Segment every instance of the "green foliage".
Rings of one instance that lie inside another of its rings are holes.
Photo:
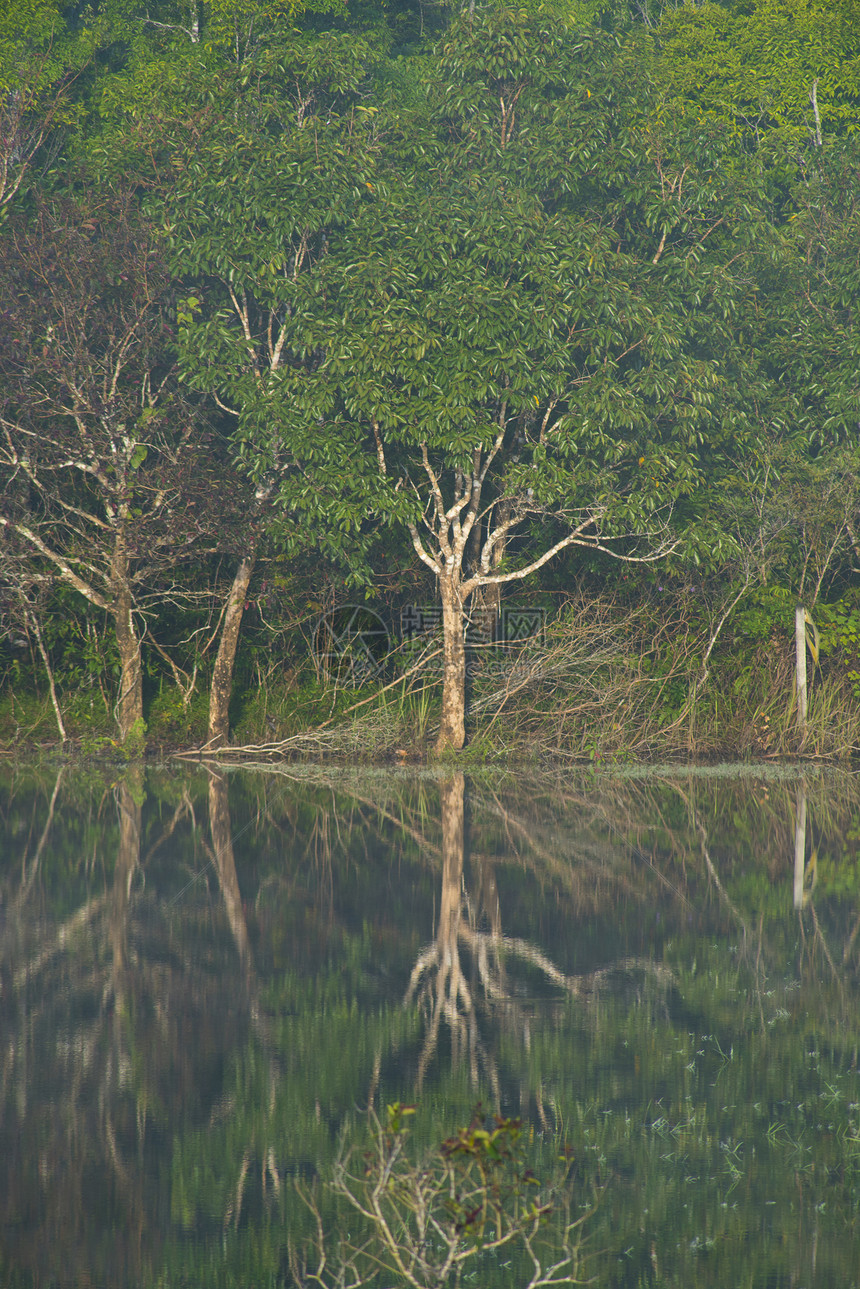
[[[0,702],[0,744],[7,749],[19,744],[28,745],[50,743],[56,736],[56,724],[48,696],[28,693],[25,684],[16,682],[14,677],[7,679],[4,693]]]
[[[845,671],[854,698],[860,698],[860,615],[855,596],[851,595],[832,603],[820,605],[815,612],[821,629],[821,656]]]
[[[9,0],[0,12],[0,89],[5,94],[20,94],[26,98],[29,110],[34,113],[44,110],[52,101],[57,89],[71,72],[79,71],[93,51],[93,30],[91,21],[76,25],[76,30],[71,29],[65,8],[51,0]],[[68,119],[65,109],[54,119]],[[12,141],[3,139],[4,145]]]
[[[787,638],[793,629],[794,615],[797,598],[788,588],[777,585],[767,585],[751,589],[744,597],[736,612],[734,626],[736,635],[756,642],[768,640],[775,636]]]
[[[790,745],[780,640],[794,596],[809,602],[822,631],[822,666],[812,685],[823,728],[860,696],[852,591],[860,495],[857,294],[860,60],[858,0],[775,0],[687,5],[636,0],[492,4],[469,13],[409,1],[346,7],[333,0],[110,1],[72,12],[46,0],[12,0],[0,16],[0,190],[16,239],[33,235],[46,215],[67,227],[60,259],[91,266],[63,303],[94,320],[133,294],[100,234],[69,254],[71,229],[124,202],[147,207],[172,256],[149,389],[167,389],[178,356],[189,393],[217,419],[219,436],[181,477],[175,516],[192,513],[198,477],[219,514],[229,511],[238,485],[223,442],[263,497],[249,530],[219,533],[218,552],[266,537],[300,570],[264,629],[247,635],[237,664],[240,735],[254,742],[339,715],[342,700],[278,690],[273,671],[283,656],[291,677],[306,648],[286,600],[320,599],[320,567],[297,565],[299,552],[324,552],[348,580],[396,601],[432,571],[409,567],[435,501],[422,450],[449,509],[463,473],[489,458],[501,422],[506,432],[481,484],[482,532],[474,530],[463,569],[474,574],[491,521],[512,520],[495,570],[505,576],[527,566],[577,527],[625,556],[663,549],[673,577],[692,561],[710,579],[708,604],[665,612],[659,643],[641,648],[641,673],[653,687],[650,703],[619,706],[610,721],[559,718],[559,687],[549,674],[527,686],[528,711],[504,699],[476,756],[496,754],[541,719],[539,745],[597,758],[626,756],[661,727],[671,744],[715,621],[718,588],[728,598],[749,581],[713,653],[714,677],[698,698],[697,728],[738,747],[770,751]],[[75,593],[42,586],[32,599],[72,735],[102,739],[118,660],[97,613],[82,609]],[[140,522],[167,466],[161,431],[179,403],[173,388],[160,418],[127,416],[130,442],[112,465],[130,485],[130,518]],[[47,737],[41,657],[4,649],[4,740]],[[198,738],[203,702],[158,693],[164,659],[148,651],[147,721],[167,741]],[[155,593],[139,602],[154,635],[192,673],[202,617],[178,614]],[[554,611],[583,573],[598,596],[617,586],[605,552],[575,548],[542,583]],[[375,749],[423,748],[434,711],[427,694],[369,736]],[[161,548],[193,603],[209,575],[176,530]],[[24,389],[63,384],[45,333],[33,322]],[[4,262],[5,293],[49,314],[43,287],[18,292],[19,251]],[[23,503],[14,454],[2,463],[2,517]],[[81,509],[92,500],[91,478],[61,487],[62,503]],[[614,697],[620,668],[594,668],[590,683]],[[569,713],[581,696],[572,652],[564,664]],[[477,700],[503,692],[482,677]],[[848,726],[831,745],[853,746]],[[818,147],[812,86],[824,136]]]
[[[860,91],[860,43],[855,0],[756,0],[751,4],[724,5],[709,0],[704,4],[665,7],[656,35],[661,54],[660,69],[670,99],[679,100],[702,120],[711,118],[728,125],[739,138],[769,148],[814,146],[816,124],[811,96],[814,85],[823,136],[855,132]]]
[[[738,259],[728,233],[738,217],[731,185],[719,184],[711,157],[685,157],[681,143],[640,139],[624,61],[613,43],[590,31],[575,33],[547,16],[494,8],[479,18],[456,20],[426,74],[425,96],[361,101],[359,71],[335,41],[330,72],[295,46],[284,79],[298,88],[290,102],[267,90],[265,62],[255,94],[234,100],[241,125],[197,134],[171,192],[167,228],[177,270],[197,277],[199,286],[178,319],[185,380],[233,412],[239,461],[274,504],[270,530],[290,550],[310,541],[350,567],[351,578],[369,578],[369,538],[378,527],[405,528],[425,565],[442,556],[420,544],[421,516],[436,506],[443,527],[464,471],[475,471],[474,501],[516,538],[525,566],[566,540],[644,559],[666,549],[719,552],[720,538],[685,502],[702,487],[705,459],[714,478],[725,472],[729,427],[718,415],[719,351],[730,339],[724,324],[698,326],[703,300],[718,289],[724,318],[746,286],[723,266]],[[685,176],[686,205],[674,200],[664,181],[669,166]],[[633,161],[634,148],[661,147],[655,168]],[[498,566],[504,577],[520,571],[509,561]]]
[[[147,709],[147,725],[149,741],[156,746],[162,743],[172,746],[198,745],[204,742],[208,711],[208,699],[205,693],[197,693],[186,703],[178,688],[162,682],[160,691],[152,700]]]

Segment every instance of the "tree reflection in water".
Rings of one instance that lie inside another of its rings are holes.
[[[56,777],[43,830],[31,860],[22,855],[20,886],[12,893],[13,871],[2,871],[4,905],[14,904],[15,919],[3,926],[1,1029],[7,1039],[0,1076],[0,1155],[9,1185],[0,1184],[0,1221],[4,1233],[0,1271],[28,1269],[35,1283],[133,1285],[159,1255],[161,1228],[152,1218],[160,1209],[171,1169],[172,1121],[205,1116],[226,1056],[247,1028],[247,1009],[237,1005],[233,974],[214,972],[199,953],[201,934],[176,937],[169,905],[146,895],[147,870],[177,833],[195,825],[187,792],[150,834],[148,850],[142,851],[142,815],[146,801],[144,767],[133,764],[83,806],[63,801],[62,788],[71,778],[62,768]],[[219,870],[229,886],[229,860]]]
[[[70,766],[55,773],[15,771],[0,782],[0,826],[7,845],[0,870],[0,1282],[51,1284],[278,1284],[287,1232],[300,1224],[289,1176],[331,1176],[341,1135],[357,1131],[356,1107],[420,1097],[421,1147],[467,1122],[477,1094],[504,1115],[523,1115],[541,1152],[561,1129],[575,1145],[574,1193],[605,1185],[608,1196],[594,1216],[595,1246],[662,1284],[716,1286],[756,1274],[820,1286],[849,1282],[860,1253],[850,1216],[860,1182],[858,960],[860,945],[860,799],[854,779],[788,772],[720,781],[690,776],[501,781],[449,771],[412,778],[320,767],[284,767],[265,777],[211,768],[180,779],[151,768],[108,772]],[[698,1259],[699,1238],[712,1240],[709,1264]],[[325,1223],[340,1220],[323,1197]]]
[[[524,939],[503,935],[501,906],[492,857],[484,853],[476,860],[473,892],[468,891],[464,877],[466,780],[463,773],[455,773],[440,783],[442,847],[441,891],[435,940],[421,952],[412,971],[404,1002],[407,1006],[416,1001],[425,1015],[426,1036],[418,1063],[416,1087],[421,1092],[429,1064],[436,1051],[443,1020],[450,1031],[453,1065],[467,1060],[473,1085],[477,1088],[481,1070],[489,1082],[497,1106],[501,1105],[501,1086],[496,1062],[480,1034],[478,1010],[494,1023],[502,1017],[509,1031],[519,1035],[525,1047],[529,1046],[531,1017],[534,1008],[517,996],[518,982],[509,981],[508,963],[515,960],[536,971],[550,986],[571,996],[586,997],[616,973],[647,975],[664,986],[671,984],[672,972],[646,959],[625,958],[617,963],[574,976],[563,973],[540,947]],[[461,946],[471,957],[471,971],[464,971],[461,961]],[[548,1126],[542,1100],[538,1092],[538,1111],[543,1125]],[[513,818],[506,812],[509,827]]]

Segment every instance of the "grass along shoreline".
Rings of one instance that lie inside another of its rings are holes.
[[[841,762],[860,756],[860,666],[854,645],[853,607],[820,610],[822,643],[819,665],[812,668],[805,736],[797,728],[793,640],[771,607],[753,603],[726,628],[716,604],[709,614],[683,596],[629,607],[612,598],[580,595],[572,600],[539,640],[471,652],[468,679],[467,746],[456,758],[464,764],[503,761],[592,763],[806,758]],[[437,658],[416,666],[414,653],[401,649],[386,658],[381,680],[355,688],[347,666],[340,675],[323,674],[306,655],[289,665],[270,664],[238,675],[231,710],[231,745],[218,754],[230,759],[315,757],[421,762],[431,759],[442,691]],[[68,692],[59,673],[55,692],[68,738],[63,744],[46,684],[7,682],[0,699],[0,754],[63,749],[86,756],[128,756],[117,739],[106,677]],[[162,676],[146,704],[145,749],[153,755],[196,755],[205,744],[208,703],[205,676],[190,694]]]

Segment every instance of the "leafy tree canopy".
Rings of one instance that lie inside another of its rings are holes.
[[[816,109],[822,134],[856,132],[860,99],[860,16],[856,0],[759,0],[730,7],[708,0],[699,5],[665,9],[656,35],[662,55],[662,74],[669,97],[682,100],[704,121],[710,118],[729,123],[734,134],[759,145],[773,136],[782,144],[807,145],[817,137]]]

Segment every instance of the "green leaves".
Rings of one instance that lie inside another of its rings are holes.
[[[141,443],[136,445],[132,454],[129,460],[129,469],[134,472],[145,462],[149,452],[148,445]],[[139,511],[134,513],[140,513]]]
[[[727,122],[735,133],[758,146],[763,144],[783,148],[786,143],[808,147],[815,144],[817,110],[823,135],[850,133],[857,129],[857,108],[860,97],[860,34],[851,0],[758,0],[752,5],[726,7],[715,2],[664,10],[658,34],[662,55],[659,73],[670,95],[682,99],[698,116]]]
[[[486,1119],[481,1106],[477,1106],[469,1127],[461,1128],[452,1136],[444,1140],[440,1148],[443,1158],[450,1159],[462,1158],[475,1160],[485,1166],[498,1164],[503,1161],[515,1159],[518,1155],[522,1136],[522,1123],[520,1119],[508,1118],[497,1115],[485,1127]]]
[[[309,542],[363,569],[371,533],[380,525],[453,526],[432,556],[438,560],[465,512],[457,500],[468,478],[486,517],[500,507],[524,568],[584,521],[585,542],[605,537],[627,556],[670,542],[698,557],[720,521],[720,482],[730,479],[753,436],[751,405],[788,425],[794,404],[776,377],[777,353],[760,320],[775,298],[791,241],[772,232],[761,180],[709,132],[669,118],[630,73],[651,65],[640,47],[593,32],[575,33],[549,16],[496,9],[454,21],[436,58],[422,63],[423,85],[373,87],[374,52],[335,38],[288,41],[224,86],[229,112],[208,114],[178,159],[164,224],[175,268],[190,285],[176,311],[185,381],[213,397],[232,420],[237,460],[272,500],[279,537],[291,550]],[[847,416],[852,394],[844,380],[838,415]],[[818,397],[838,414],[825,377]]]
[[[386,1132],[393,1136],[399,1135],[405,1131],[406,1125],[404,1121],[415,1114],[417,1109],[417,1105],[404,1105],[398,1101],[386,1105]]]

